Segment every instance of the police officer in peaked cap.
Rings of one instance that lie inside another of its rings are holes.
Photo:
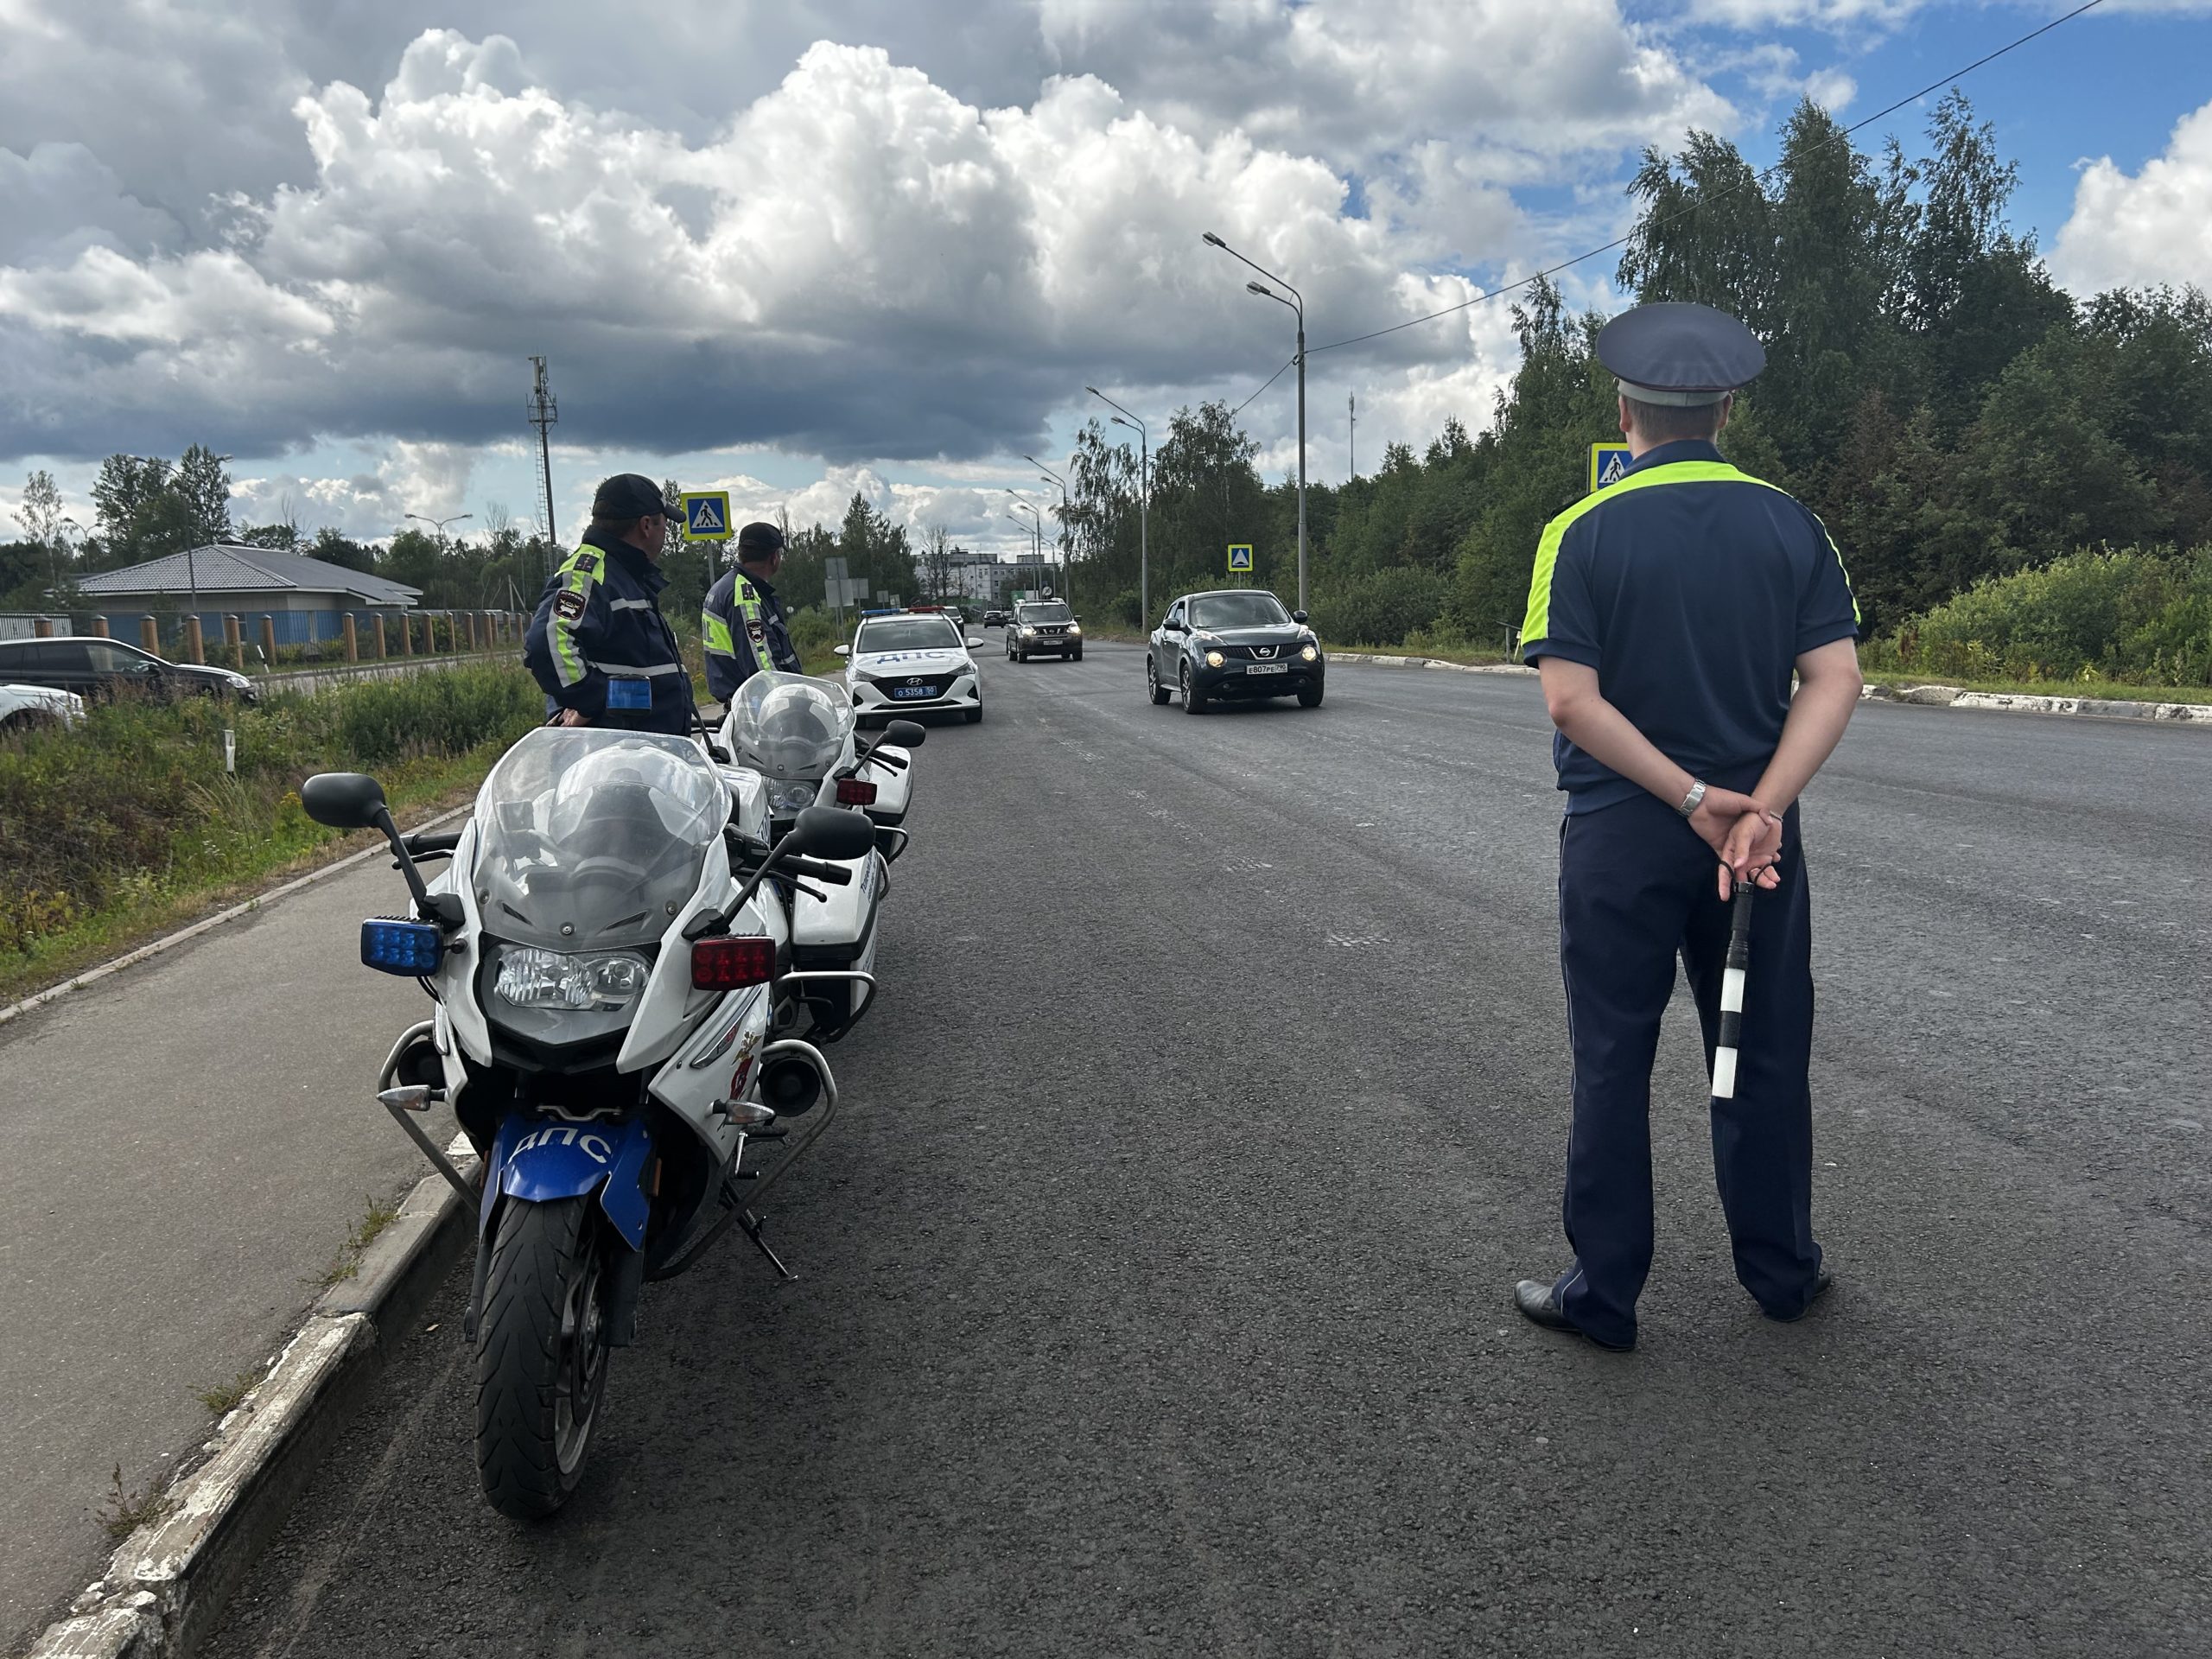
[[[691,688],[675,634],[657,604],[666,579],[660,572],[670,519],[681,519],[682,506],[664,498],[660,486],[643,475],[625,473],[603,480],[594,494],[591,522],[576,548],[549,580],[525,636],[524,660],[549,698],[549,710],[557,723],[683,734],[696,718]]]
[[[709,695],[726,704],[747,678],[760,671],[804,672],[803,665],[790,635],[787,615],[772,584],[785,556],[785,537],[778,524],[758,521],[743,525],[737,537],[734,567],[718,578],[703,601],[702,620]]]
[[[1522,1280],[1514,1300],[1526,1318],[1612,1349],[1630,1349],[1655,1243],[1649,1116],[1650,1070],[1680,956],[1694,995],[1711,1066],[1734,883],[1756,883],[1740,1057],[1733,1098],[1711,1102],[1714,1166],[1738,1280],[1769,1319],[1799,1319],[1831,1282],[1811,1227],[1811,914],[1797,798],[1840,739],[1859,697],[1858,613],[1840,555],[1817,517],[1786,493],[1737,470],[1717,447],[1738,391],[1764,366],[1764,347],[1740,321],[1702,305],[1653,302],[1617,316],[1599,335],[1598,357],[1618,380],[1619,422],[1632,457],[1625,474],[1554,518],[1538,548],[1522,637],[1523,657],[1539,664],[1565,808],[1559,878],[1560,947],[1572,1058],[1572,1116],[1562,1217],[1573,1259],[1552,1281]]]

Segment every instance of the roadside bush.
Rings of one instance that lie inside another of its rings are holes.
[[[1868,653],[1871,663],[1943,676],[2029,681],[2098,678],[2149,685],[2212,685],[2212,545],[2178,555],[2171,549],[2084,550],[2038,568],[1982,581],[1967,591],[1907,622]]]
[[[1351,646],[1396,646],[1416,632],[1431,628],[1444,609],[1447,587],[1446,579],[1431,569],[1401,566],[1340,580],[1331,591],[1313,599],[1311,613],[1313,628],[1330,644]]]
[[[41,940],[117,907],[138,907],[251,874],[334,836],[306,818],[296,791],[306,776],[321,770],[374,770],[390,789],[436,773],[477,750],[502,748],[543,719],[543,696],[527,674],[512,664],[488,664],[331,688],[316,696],[279,691],[252,708],[194,698],[168,704],[132,699],[94,705],[79,727],[0,741],[0,955],[29,951]],[[227,726],[237,734],[237,773],[222,772],[222,734]]]

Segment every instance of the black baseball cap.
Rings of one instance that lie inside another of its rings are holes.
[[[684,516],[682,505],[665,501],[659,486],[649,478],[633,473],[610,476],[598,486],[591,507],[594,519],[620,520],[660,515],[681,522]]]
[[[773,523],[757,521],[744,525],[738,533],[737,544],[741,551],[755,551],[763,556],[785,550],[786,544],[785,537],[780,528]]]

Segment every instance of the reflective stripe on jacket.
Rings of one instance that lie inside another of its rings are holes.
[[[658,608],[657,597],[666,580],[640,550],[625,543],[605,548],[588,537],[547,582],[524,640],[524,662],[554,704],[582,713],[594,725],[681,734],[689,730],[693,715],[691,689],[674,632]]]
[[[725,703],[753,672],[766,670],[796,673],[804,671],[791,642],[780,602],[771,588],[732,568],[716,582],[705,598],[702,619],[709,693]]]

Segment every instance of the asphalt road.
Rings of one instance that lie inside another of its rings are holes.
[[[1867,705],[1805,809],[1818,926],[1816,1223],[1840,1282],[1805,1323],[1767,1324],[1734,1284],[1712,1181],[1694,1019],[1681,1003],[1663,1047],[1655,1122],[1661,1246],[1632,1357],[1530,1329],[1509,1309],[1513,1279],[1555,1270],[1567,1075],[1551,898],[1557,821],[1540,698],[1529,680],[1340,667],[1325,704],[1187,716],[1143,700],[1135,652],[1095,645],[1083,664],[988,665],[987,722],[932,732],[886,926],[884,1006],[836,1056],[850,1115],[776,1195],[769,1230],[802,1277],[780,1286],[741,1244],[647,1295],[639,1348],[620,1353],[586,1484],[553,1523],[518,1527],[476,1496],[459,1274],[390,1366],[207,1650],[224,1656],[887,1654],[2199,1655],[2212,1649],[2212,1510],[2201,1382],[2212,1300],[2205,1013],[2212,950],[2212,736],[2195,731]]]
[[[371,1197],[387,1201],[424,1171],[369,1091],[393,1037],[429,1007],[416,986],[359,967],[358,922],[404,900],[389,861],[372,861],[283,899],[273,906],[0,1027],[0,1633],[9,1652],[27,1641],[103,1567],[112,1546],[97,1523],[115,1471],[134,1493],[159,1482],[175,1457],[200,1442],[214,1420],[196,1395],[265,1362],[318,1293],[311,1279],[334,1261]]]

